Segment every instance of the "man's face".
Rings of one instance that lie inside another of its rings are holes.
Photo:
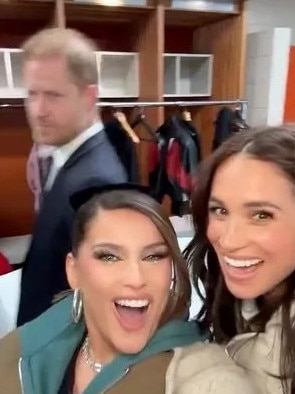
[[[26,110],[28,121],[32,131],[33,140],[37,143],[56,146],[60,146],[70,141],[83,130],[88,127],[89,115],[93,107],[93,86],[79,87],[75,84],[68,69],[66,62],[62,57],[55,56],[53,57],[30,59],[25,62],[23,73],[24,85],[27,91],[28,95],[25,101]]]

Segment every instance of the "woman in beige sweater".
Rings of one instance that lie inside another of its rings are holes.
[[[267,394],[295,393],[295,326],[294,322],[295,258],[295,130],[284,128],[267,128],[238,134],[228,140],[203,162],[199,169],[192,206],[196,235],[185,253],[192,267],[195,284],[201,295],[200,282],[205,290],[204,304],[198,318],[206,329],[211,328],[212,339],[221,344],[225,344],[227,353],[251,375],[260,393]]]

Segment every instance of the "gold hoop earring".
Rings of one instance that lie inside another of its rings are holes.
[[[82,315],[83,304],[81,295],[81,291],[79,289],[75,289],[73,297],[72,310],[72,315],[73,321],[76,325],[81,319]]]

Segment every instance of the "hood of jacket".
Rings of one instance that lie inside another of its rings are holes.
[[[19,366],[20,380],[23,394],[57,394],[67,367],[85,332],[85,326],[83,322],[74,325],[71,317],[72,295],[60,301],[36,319],[19,328],[19,332],[21,356]],[[95,394],[103,392],[121,378],[132,365],[156,354],[207,339],[207,335],[200,332],[196,323],[183,320],[172,320],[158,329],[143,350],[136,354],[121,354],[115,357],[113,361],[105,366],[101,372],[93,380],[83,394]]]

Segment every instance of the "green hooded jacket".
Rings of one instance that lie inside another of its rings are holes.
[[[82,339],[85,332],[85,327],[83,322],[76,324],[72,322],[71,314],[72,296],[69,296],[57,303],[42,315],[18,329],[20,345],[20,355],[18,368],[22,394],[57,394],[68,366],[74,353]],[[106,365],[103,369],[91,382],[83,394],[95,394],[105,392],[123,377],[132,366],[154,355],[197,342],[206,340],[207,335],[202,334],[195,323],[179,319],[169,322],[158,329],[142,351],[136,354],[121,354],[114,358],[112,362]]]

